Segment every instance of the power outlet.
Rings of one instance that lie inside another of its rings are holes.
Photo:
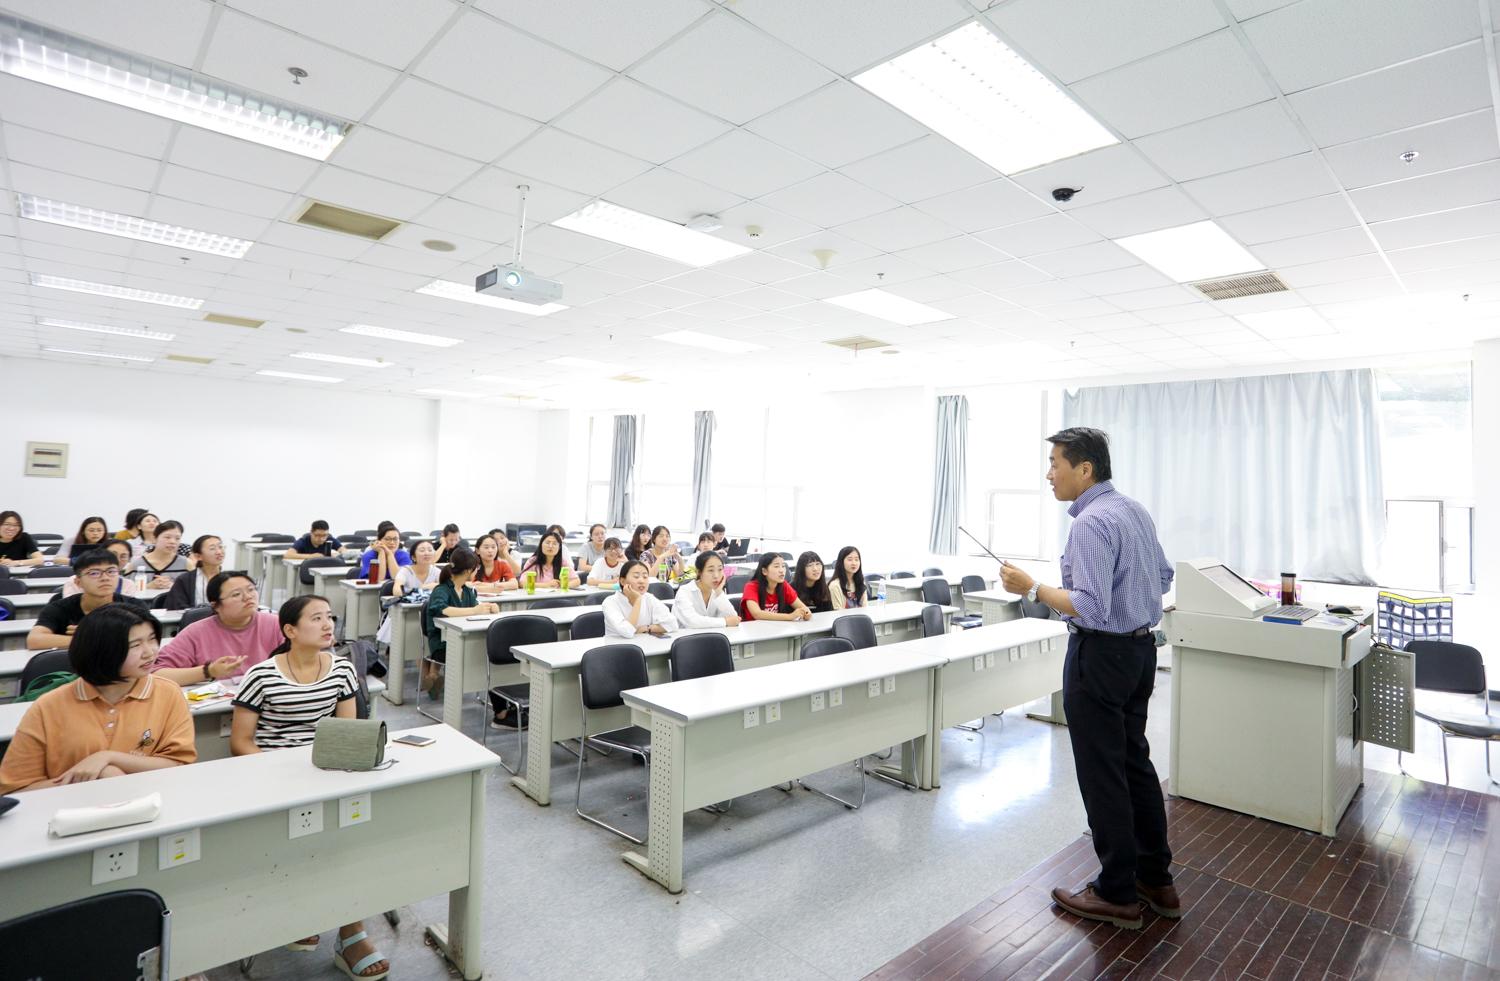
[[[896,688],[896,676],[888,676],[884,678],[884,692],[888,694],[894,692]]]
[[[811,712],[820,712],[824,710],[825,706],[825,693],[818,692],[811,695],[810,700],[810,704]]]
[[[996,656],[995,652],[988,652],[985,656],[986,668],[994,668],[996,665]]]
[[[868,697],[872,699],[877,698],[881,695],[881,683],[879,679],[869,681],[867,685]]]
[[[755,657],[755,644],[745,644],[742,648],[742,658],[747,659]]]
[[[768,704],[765,708],[765,720],[768,725],[781,721],[781,707],[779,702]]]
[[[972,660],[974,672],[983,671],[985,667],[985,659],[983,655],[975,655]]]
[[[97,885],[136,876],[138,872],[139,841],[131,841],[117,845],[102,847],[93,852],[92,874],[91,883]]]
[[[232,731],[232,714],[227,714],[220,720],[219,731],[220,738],[230,738]]]
[[[828,692],[828,704],[830,708],[840,707],[843,702],[843,690],[841,687],[833,689]]]
[[[759,726],[760,722],[760,711],[759,706],[745,709],[743,713],[743,725],[745,729],[753,728]]]
[[[324,830],[324,804],[320,802],[314,804],[298,806],[288,809],[289,840],[320,833]]]
[[[169,835],[163,835],[158,838],[158,870],[165,870],[197,861],[201,856],[201,841],[200,830],[195,828],[187,831]]]
[[[1018,647],[1012,647],[1008,652],[1009,660],[1013,662],[1019,660],[1021,656],[1021,649]]]
[[[370,821],[372,817],[372,797],[368,793],[339,799],[339,827],[343,828]]]

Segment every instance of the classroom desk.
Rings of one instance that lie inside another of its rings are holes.
[[[985,626],[1023,618],[1019,596],[998,589],[970,594],[964,599],[967,612],[981,614]],[[1028,718],[1066,726],[1066,717],[1060,688],[1052,692],[1049,708],[1046,712],[1035,712],[1027,713]]]
[[[481,978],[482,896],[484,881],[484,780],[498,758],[461,734],[440,725],[409,730],[438,740],[422,749],[390,743],[385,756],[400,762],[386,770],[365,772],[322,771],[310,766],[310,746],[28,792],[0,824],[1,921],[88,896],[130,887],[156,891],[173,913],[169,976],[183,977],[444,892],[449,894],[448,923],[427,926],[439,950],[470,980]],[[58,808],[106,804],[155,792],[163,796],[162,812],[154,822],[59,839],[48,836],[47,821]],[[90,886],[94,849],[119,845],[141,849],[137,876]],[[201,859],[162,871],[158,867],[158,837],[194,829],[200,832]],[[323,810],[323,832],[290,840],[288,809],[310,804]],[[368,795],[370,821],[339,828],[339,798]],[[326,935],[319,957],[330,957]]]
[[[421,614],[424,606],[398,603],[389,608],[392,625],[388,650],[388,668],[385,698],[393,704],[404,704],[404,694],[406,665],[408,657],[419,664],[426,651],[426,641],[421,628]]]
[[[245,569],[258,584],[262,592],[269,598],[276,587],[276,573],[278,566],[270,562],[274,554],[285,552],[292,543],[249,542],[243,546],[247,554],[247,561]]]
[[[610,643],[633,643],[642,648],[653,685],[670,679],[666,655],[675,637],[696,633],[716,632],[727,635],[737,670],[767,666],[797,659],[804,641],[831,634],[833,622],[846,612],[817,613],[808,621],[752,621],[734,627],[685,630],[663,638],[644,635],[631,640],[611,637],[516,647],[513,652],[523,663],[520,670],[505,666],[512,676],[496,683],[511,683],[528,678],[531,686],[527,738],[527,764],[522,774],[512,778],[512,783],[542,806],[550,804],[551,747],[554,742],[580,737],[579,664],[585,651]],[[906,603],[869,608],[868,614],[876,625],[878,643],[885,646],[921,636],[921,603]],[[629,712],[623,708],[591,713],[592,735],[629,725]],[[485,657],[481,632],[478,657]],[[956,611],[945,606],[945,621]],[[476,670],[483,672],[482,661]]]
[[[955,604],[962,608],[966,607],[962,585],[962,577],[948,576],[932,576],[907,579],[883,579],[886,592],[887,602],[922,601],[922,584],[929,579],[946,581],[950,588],[951,597]],[[995,584],[995,580],[986,578],[986,589]]]
[[[333,600],[336,593],[336,582],[348,575],[351,570],[357,568],[357,564],[351,563],[346,565],[320,566],[310,570],[310,575],[313,580],[313,584],[302,584],[300,576],[300,566],[305,560],[282,560],[289,567],[287,577],[290,584],[290,591],[286,598],[302,595],[318,594]]]
[[[15,594],[5,597],[13,601],[19,596],[25,596],[41,594],[50,594],[57,591],[64,584],[70,581],[72,575],[65,577],[57,577],[51,576],[37,577],[28,575],[23,579],[26,590],[24,594]]]
[[[902,771],[909,783],[928,789],[937,669],[944,663],[941,655],[924,652],[925,642],[841,653],[806,661],[791,662],[741,674],[715,676],[631,690],[623,695],[633,723],[652,733],[646,854],[630,850],[622,856],[627,863],[675,894],[683,890],[683,816],[686,812],[858,759],[898,743],[902,748]],[[760,722],[747,729],[744,713],[756,708]],[[779,709],[780,721],[768,722],[769,707]],[[832,691],[840,692],[841,705],[828,706]]]
[[[574,579],[569,590],[565,591],[557,588],[536,588],[534,593],[528,594],[524,587],[491,594],[479,594],[480,602],[497,602],[503,610],[521,610],[530,609],[536,602],[547,599],[566,598],[573,599],[581,605],[585,600],[602,592],[614,592],[590,586],[579,586]]]
[[[372,584],[363,579],[339,579],[343,608],[344,637],[348,640],[374,637],[378,631],[381,615],[380,593],[383,583]],[[338,601],[329,596],[337,614]]]
[[[54,598],[54,592],[61,587],[66,580],[57,580],[53,589],[46,592],[35,592],[5,596],[18,611],[27,611],[39,609],[44,606]],[[129,595],[149,605],[158,597],[167,593],[168,589],[145,589]]]

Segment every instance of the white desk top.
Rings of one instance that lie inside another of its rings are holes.
[[[19,804],[0,821],[0,871],[92,850],[99,847],[281,811],[298,805],[387,789],[493,767],[500,759],[456,730],[441,724],[406,730],[437,739],[435,746],[411,747],[390,742],[385,757],[399,762],[382,771],[357,772],[323,771],[310,765],[311,746],[211,761],[18,794]],[[162,815],[153,822],[58,839],[48,836],[47,823],[58,808],[96,806],[144,796],[159,791],[163,797]]]
[[[1051,639],[1066,638],[1068,631],[1063,621],[1024,618],[965,630],[952,631],[944,635],[923,639],[928,646],[924,649],[943,656],[948,662],[961,661],[976,655]]]
[[[584,613],[601,611],[601,607],[596,604],[590,604],[558,608],[515,610],[506,610],[496,614],[485,614],[467,617],[437,618],[436,623],[464,633],[485,632],[494,621],[519,616],[539,616],[550,620],[556,625],[571,625],[576,618]]]
[[[984,591],[966,592],[964,595],[965,599],[972,598],[1001,602],[1020,603],[1021,596],[998,589],[992,589]]]

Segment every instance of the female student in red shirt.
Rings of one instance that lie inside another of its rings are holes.
[[[766,553],[760,558],[753,580],[745,585],[742,595],[742,613],[745,620],[766,620],[797,621],[809,619],[812,614],[786,580],[786,562],[776,553]]]

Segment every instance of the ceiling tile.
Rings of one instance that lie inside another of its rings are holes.
[[[961,235],[896,252],[897,256],[940,273],[946,273],[995,263],[1010,258],[1005,253],[992,247],[974,236]]]
[[[1347,227],[1358,223],[1359,219],[1342,194],[1327,194],[1321,196],[1266,208],[1252,210],[1219,218],[1218,223],[1243,243],[1253,244]]]
[[[844,76],[886,60],[918,44],[951,30],[966,19],[965,12],[956,4],[911,3],[906,0],[822,0],[811,5],[800,0],[735,0],[733,10],[740,16],[817,61]]]
[[[995,179],[996,171],[944,139],[930,136],[843,167],[840,172],[907,204]]]
[[[412,218],[436,201],[436,195],[331,166],[324,166],[304,189],[306,196],[331,204],[400,220]]]
[[[1212,307],[1202,301],[1202,295],[1179,285],[1174,285],[1119,293],[1102,294],[1115,306],[1127,311],[1138,311],[1141,318],[1151,323],[1170,324],[1203,317],[1213,314]]]
[[[893,285],[889,287],[889,292],[923,303],[932,303],[949,300],[973,294],[975,288],[947,276],[940,275]]]
[[[659,90],[739,125],[832,81],[834,76],[822,67],[726,13],[718,12],[659,50],[630,71],[631,76]],[[755,84],[746,84],[746,79],[755,79]]]
[[[417,142],[479,161],[490,162],[540,128],[537,122],[451,92],[418,78],[407,77],[368,119],[371,125]]]
[[[1174,179],[1183,181],[1241,168],[1310,150],[1311,145],[1277,101],[1270,100],[1240,110],[1139,139],[1135,145]]]
[[[1153,268],[1140,264],[1088,274],[1071,276],[1066,280],[1069,284],[1094,295],[1109,297],[1124,293],[1171,285],[1170,279]]]
[[[1379,255],[1367,255],[1329,260],[1280,268],[1278,273],[1285,282],[1294,289],[1349,280],[1357,280],[1375,277],[1388,272],[1388,268]]]
[[[1034,218],[1051,213],[1052,209],[1009,180],[1002,178],[988,183],[938,196],[918,203],[916,207],[962,231],[977,232]]]
[[[720,274],[763,285],[776,284],[805,274],[805,269],[794,262],[764,253],[754,253],[715,264],[714,270]]]
[[[817,232],[818,226],[767,206],[761,201],[750,201],[722,211],[718,216],[725,225],[712,235],[748,247],[765,250],[773,250],[779,245],[796,240]],[[756,233],[752,235],[750,229],[755,229]]]
[[[1485,54],[1481,43],[1475,42],[1406,63],[1291,95],[1289,101],[1319,146],[1329,146],[1485,108],[1492,104]]]
[[[556,121],[556,127],[654,163],[663,163],[728,131],[730,127],[721,121],[660,94],[628,78],[617,77]]]
[[[283,217],[291,209],[296,197],[285,191],[279,191],[248,185],[242,182],[195,170],[169,165],[163,169],[158,192],[162,196],[189,201],[265,218]]]
[[[1121,131],[1126,137],[1134,138],[1263,101],[1274,95],[1230,31],[1223,30],[1072,85],[1073,90],[1094,114]]]
[[[1447,0],[1416,4],[1401,0],[1304,0],[1244,23],[1243,31],[1282,90],[1289,93],[1384,67],[1480,37],[1480,25],[1477,4]]]
[[[59,3],[54,0],[7,0],[6,11],[32,21],[83,37],[113,48],[140,54],[179,65],[192,65],[197,55],[212,11],[212,4],[203,0],[143,0],[127,4],[112,3],[105,0]]]
[[[9,166],[10,178],[16,190],[77,205],[136,216],[144,216],[148,198],[146,191],[65,174],[13,161]]]
[[[1441,268],[1491,260],[1500,259],[1500,234],[1477,238],[1473,238],[1410,249],[1398,250],[1389,253],[1390,263],[1400,273]]]
[[[1250,247],[1250,251],[1272,269],[1315,262],[1323,260],[1368,254],[1375,251],[1375,246],[1364,229],[1357,226],[1260,244]]]
[[[90,144],[34,129],[7,124],[3,127],[5,153],[10,160],[85,178],[107,175],[111,183],[149,191],[154,185],[161,167],[159,160]],[[29,188],[19,185],[16,190],[29,193]]]
[[[880,193],[837,173],[826,172],[811,179],[766,195],[763,200],[771,206],[824,227],[831,227],[895,207],[897,202]]]
[[[591,195],[598,195],[649,170],[649,165],[639,160],[549,127],[506,155],[501,162],[505,168],[527,177],[534,177]]]
[[[670,168],[709,184],[726,189],[746,198],[755,198],[814,176],[824,171],[820,165],[780,147],[748,131],[736,129],[671,161]]]
[[[463,92],[514,113],[547,122],[604,83],[610,76],[607,71],[471,10],[459,21],[417,65],[414,73],[456,91]]]
[[[298,190],[320,166],[318,162],[296,155],[192,127],[183,126],[179,130],[170,154],[171,163],[203,172],[208,172],[247,183],[287,191]]]
[[[1500,203],[1491,202],[1480,205],[1400,220],[1377,222],[1369,228],[1384,249],[1390,250],[1410,248],[1493,234],[1500,229]]]
[[[1062,187],[1082,190],[1068,202],[1056,202],[1056,208],[1063,210],[1101,202],[1165,186],[1169,182],[1153,165],[1130,146],[1121,144],[1102,148],[1014,175],[1012,180],[1044,199],[1050,199],[1053,189]]]
[[[879,255],[878,250],[864,243],[858,242],[826,229],[817,231],[771,248],[769,252],[815,270],[822,270],[825,264],[813,253],[826,251],[832,254],[827,266],[835,268]]]
[[[662,168],[656,168],[611,190],[609,194],[609,201],[631,209],[682,224],[701,214],[718,214],[740,203],[740,198],[733,194]]]
[[[217,233],[250,240],[258,240],[271,222],[264,218],[240,214],[221,208],[159,196],[155,196],[145,211],[137,213],[146,218],[192,228],[211,230]]]
[[[266,21],[324,43],[331,44],[398,69],[404,68],[430,41],[455,12],[455,6],[447,0],[320,0],[316,3],[306,3],[301,0],[231,0],[231,6]]]
[[[1231,172],[1184,183],[1181,187],[1213,215],[1229,215],[1337,191],[1337,185],[1316,153],[1307,153]]]
[[[691,267],[662,257],[626,248],[591,263],[593,268],[628,277],[644,283],[662,280],[688,271]]]
[[[1098,241],[1100,235],[1066,215],[1054,214],[1048,216],[979,233],[977,238],[1013,256],[1023,257]]]
[[[583,57],[620,72],[704,15],[710,8],[698,0],[654,0],[649,4],[600,4],[591,0],[476,0],[480,9]]]
[[[1107,238],[1116,238],[1194,222],[1208,217],[1201,209],[1176,188],[1167,187],[1112,201],[1071,209],[1072,217]]]
[[[696,269],[664,281],[663,285],[697,294],[706,297],[720,297],[745,290],[752,285],[749,280],[733,277],[712,269]]]
[[[92,144],[158,159],[165,153],[167,143],[178,124],[98,100],[0,73],[0,103],[5,121]]]
[[[982,290],[994,292],[1045,281],[1051,278],[1048,274],[1026,263],[1018,261],[1007,261],[986,266],[960,271],[950,274],[952,278]]]
[[[498,167],[489,167],[452,193],[453,198],[482,205],[507,215],[514,215],[518,206],[518,185],[526,184],[529,188],[526,207],[528,221],[547,222],[571,213],[587,203],[589,195],[562,188]],[[513,227],[513,217],[508,223]]]
[[[1103,5],[1085,0],[1015,0],[990,12],[988,16],[1009,43],[1063,82],[1070,83],[1135,61],[1223,28],[1225,23],[1210,0],[1118,0]]]
[[[1500,157],[1494,112],[1487,109],[1422,126],[1328,148],[1323,153],[1345,187],[1353,188],[1409,178]],[[1420,155],[1408,164],[1400,156],[1409,150],[1416,150]]]
[[[1140,260],[1113,242],[1103,241],[1030,256],[1027,262],[1057,277],[1070,277],[1133,265]]]
[[[367,127],[358,127],[342,142],[330,158],[331,163],[340,167],[436,193],[445,193],[475,174],[482,167],[478,162],[437,150]]]
[[[907,115],[851,83],[840,80],[819,89],[811,94],[749,123],[749,129],[789,149],[831,168],[836,168],[923,136],[927,131]]]
[[[1356,207],[1369,222],[1382,221],[1463,207],[1500,198],[1500,159],[1462,168],[1354,190],[1349,193]]]
[[[932,243],[952,236],[954,231],[950,226],[922,212],[904,206],[834,227],[832,231],[872,246],[884,252],[892,252]]]

